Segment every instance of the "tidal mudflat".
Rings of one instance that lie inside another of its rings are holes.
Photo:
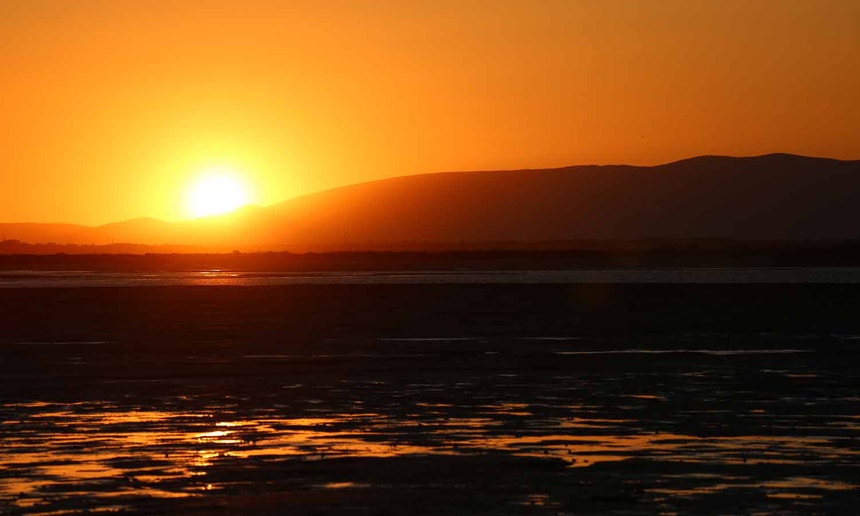
[[[5,514],[70,514],[109,511],[145,514],[296,513],[548,514],[593,512],[850,513],[860,502],[860,372],[855,315],[860,288],[835,285],[580,286],[574,285],[306,285],[270,287],[178,287],[2,289],[4,329],[0,366],[0,511]]]

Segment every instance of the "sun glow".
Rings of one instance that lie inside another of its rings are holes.
[[[227,213],[252,202],[251,192],[247,184],[240,175],[230,169],[218,168],[208,171],[191,184],[187,191],[185,203],[187,212],[193,217],[199,217]]]

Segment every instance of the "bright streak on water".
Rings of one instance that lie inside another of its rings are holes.
[[[429,271],[267,272],[205,271],[173,272],[107,272],[85,271],[0,271],[0,288],[177,286],[182,285],[239,286],[271,286],[301,284],[571,284],[594,283],[625,284],[782,284],[831,284],[860,283],[860,268],[656,268],[652,269],[608,269],[549,271]]]

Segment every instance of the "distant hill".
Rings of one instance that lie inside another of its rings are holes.
[[[754,157],[704,156],[652,167],[619,166],[577,166],[553,169],[422,174],[353,185],[296,198],[268,207],[247,207],[238,214],[174,223],[145,219],[92,228],[80,226],[0,224],[0,238],[37,242],[100,244],[123,242],[154,245],[189,245],[248,250],[288,250],[387,249],[476,245],[504,242],[519,245],[542,242],[584,240],[706,239],[806,241],[860,239],[860,162],[777,154]]]

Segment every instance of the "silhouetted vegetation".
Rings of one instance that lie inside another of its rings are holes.
[[[373,250],[318,253],[300,253],[278,252],[248,253],[235,252],[211,253],[198,252],[192,247],[114,245],[110,246],[83,246],[0,242],[0,270],[114,270],[118,271],[165,270],[315,271],[354,270],[561,270],[585,268],[688,267],[860,267],[860,241],[813,243],[707,240],[656,240],[652,241],[586,241],[550,242],[534,244],[512,243],[487,244],[483,249],[468,245],[431,250],[395,251]]]

